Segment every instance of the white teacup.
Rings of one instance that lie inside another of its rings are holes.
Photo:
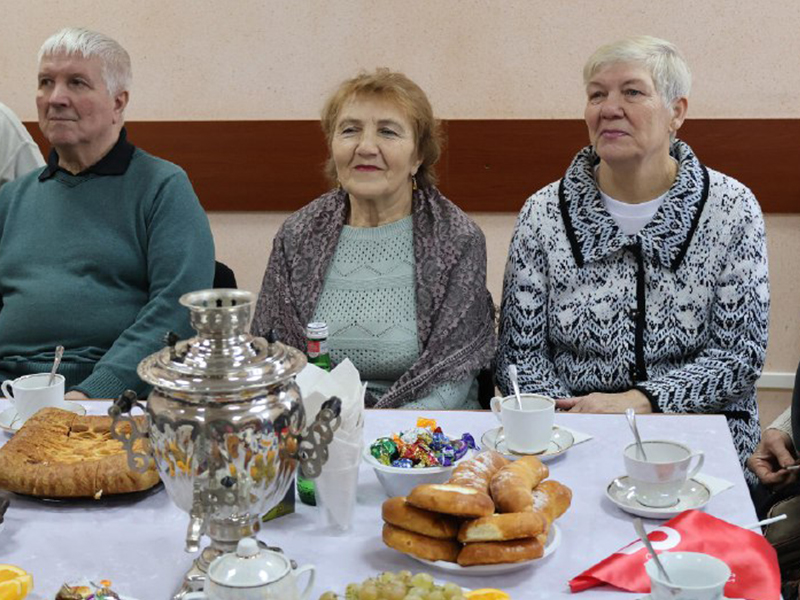
[[[722,600],[724,596],[724,588],[731,575],[731,570],[725,562],[708,554],[692,552],[665,552],[658,555],[661,562],[671,581],[670,583],[663,579],[655,563],[652,559],[645,563],[645,569],[650,579],[652,600]]]
[[[536,454],[544,452],[548,448],[552,435],[555,412],[555,401],[548,397],[535,394],[521,394],[521,401],[522,409],[518,408],[516,396],[496,397],[492,398],[490,405],[492,411],[503,426],[503,433],[507,447],[512,452],[523,454]]]
[[[64,377],[58,374],[54,376],[52,385],[49,384],[50,373],[39,373],[22,376],[12,380],[3,381],[0,386],[4,396],[14,404],[17,415],[17,421],[20,425],[41,409],[49,407],[59,407],[63,408],[67,406],[67,402],[64,397],[65,383]]]
[[[678,501],[679,492],[687,480],[695,476],[703,466],[704,456],[701,451],[694,452],[686,446],[677,442],[662,440],[643,441],[644,452],[648,460],[643,459],[634,442],[624,449],[624,458],[627,474],[633,485],[636,499],[644,506],[659,508],[674,506]],[[692,461],[696,457],[697,461],[694,467],[690,468]]]

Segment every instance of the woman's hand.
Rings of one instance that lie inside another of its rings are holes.
[[[571,412],[598,413],[624,413],[627,408],[631,407],[638,413],[652,413],[652,407],[647,397],[641,392],[637,390],[630,390],[622,393],[592,393],[585,396],[560,399],[556,400],[557,408]]]
[[[793,445],[790,435],[777,429],[767,429],[762,436],[761,441],[754,452],[747,460],[747,466],[758,478],[764,484],[768,486],[780,486],[797,480],[797,471],[787,471],[786,467],[796,464]]]
[[[74,390],[66,393],[64,398],[67,400],[79,400],[90,399],[86,395],[78,391]]]

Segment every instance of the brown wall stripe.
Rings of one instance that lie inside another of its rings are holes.
[[[328,189],[321,169],[327,155],[324,139],[317,121],[138,121],[128,123],[130,141],[153,154],[181,165],[188,173],[205,208],[210,211],[293,211]],[[446,120],[448,144],[438,167],[441,190],[467,212],[517,212],[530,193],[561,177],[576,151],[588,142],[585,127],[581,120]],[[704,164],[739,179],[753,190],[766,213],[800,213],[800,119],[698,119],[686,121],[679,136],[692,146]],[[25,123],[45,152],[47,146],[35,123]]]

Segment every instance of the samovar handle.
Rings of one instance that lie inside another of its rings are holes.
[[[303,474],[307,478],[316,478],[321,473],[322,467],[328,460],[328,446],[333,439],[334,433],[341,423],[341,412],[342,402],[339,398],[334,396],[324,402],[315,420],[302,434],[298,447],[297,454]]]
[[[138,400],[136,392],[127,389],[116,399],[108,410],[108,414],[112,417],[111,437],[121,442],[126,453],[129,468],[134,472],[145,473],[151,466],[153,459],[149,453],[138,452],[134,451],[134,445],[138,439],[147,440],[148,433],[139,429],[134,419],[130,413],[135,405],[144,411],[144,407]]]

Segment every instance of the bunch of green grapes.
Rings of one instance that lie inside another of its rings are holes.
[[[454,583],[435,584],[432,576],[426,573],[413,574],[408,571],[400,571],[399,573],[385,572],[376,577],[367,579],[361,583],[352,583],[347,585],[344,600],[466,600],[462,589]],[[326,592],[320,596],[319,600],[341,600],[341,596],[331,592]]]

